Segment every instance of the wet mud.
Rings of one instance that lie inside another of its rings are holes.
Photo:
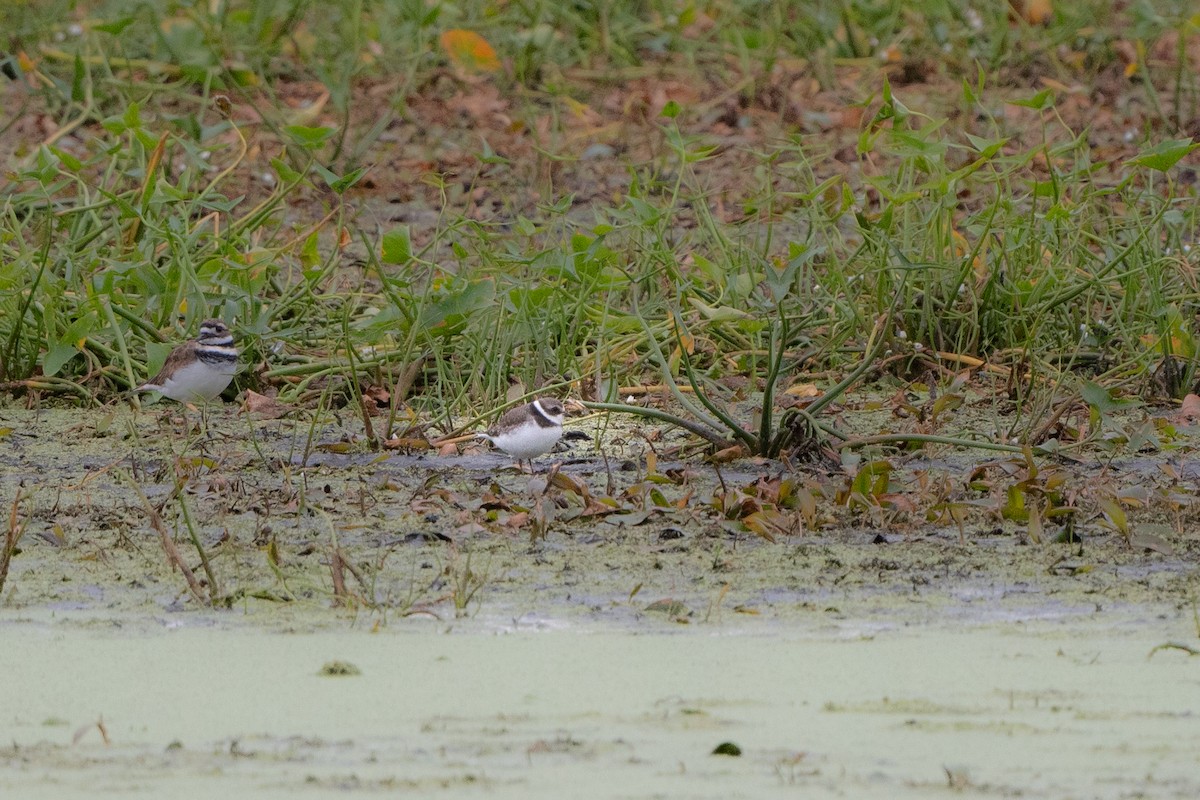
[[[4,513],[24,530],[0,599],[1,793],[13,797],[209,795],[218,791],[258,797],[350,791],[421,796],[558,797],[564,784],[595,797],[756,797],[799,789],[809,796],[1193,797],[1200,793],[1200,764],[1188,734],[1200,709],[1197,689],[1196,532],[1185,517],[1146,522],[1169,547],[1141,548],[1095,525],[1075,542],[1031,542],[1020,525],[975,518],[965,529],[907,518],[840,517],[765,539],[713,510],[716,497],[785,475],[816,484],[835,480],[813,468],[747,459],[714,467],[697,459],[657,460],[630,432],[597,430],[523,474],[504,457],[473,446],[460,455],[371,452],[340,419],[257,420],[225,408],[210,413],[202,433],[182,433],[170,412],[1,412]],[[942,452],[905,469],[954,471],[971,456]],[[712,755],[726,741],[742,755]]]

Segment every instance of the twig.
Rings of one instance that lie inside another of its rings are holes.
[[[168,558],[169,563],[180,571],[183,575],[190,591],[197,600],[206,604],[211,604],[211,598],[206,597],[194,573],[182,558],[161,516],[148,499],[139,483],[131,478],[130,481],[142,502],[152,526],[159,535],[161,545]]]
[[[0,591],[2,591],[6,580],[12,557],[29,521],[28,517],[19,526],[17,521],[19,505],[21,498],[21,487],[18,487],[11,507],[8,524],[5,534],[3,546],[0,550]]]
[[[1168,642],[1154,647],[1147,656],[1148,660],[1158,651],[1167,649],[1180,650],[1186,653],[1190,656],[1200,655],[1200,649],[1181,643],[1175,642]]]

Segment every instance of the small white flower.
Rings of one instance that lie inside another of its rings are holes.
[[[903,340],[907,339],[907,332],[903,329],[898,329],[896,333],[897,338]]]
[[[206,150],[199,152],[199,157],[203,160],[209,160],[211,157],[211,151]]]
[[[1123,136],[1124,142],[1131,142],[1135,139],[1136,133],[1132,129],[1126,131]]]
[[[84,31],[82,26],[77,23],[73,23],[68,26],[67,32],[69,36],[76,37],[82,36]]]
[[[268,186],[274,186],[276,181],[275,182],[275,177],[272,173],[268,172],[261,173],[260,179],[262,183]]]
[[[1192,248],[1193,247],[1189,244],[1183,244],[1182,249],[1185,254],[1190,252]]]
[[[914,342],[913,347],[915,352],[921,352],[925,349],[922,343],[918,342]]]
[[[65,40],[66,36],[62,31],[55,31],[52,38],[56,42],[61,42]]]

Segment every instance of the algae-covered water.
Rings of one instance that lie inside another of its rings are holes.
[[[645,453],[618,443],[601,458],[580,445],[555,456],[569,481],[519,474],[500,456],[480,451],[448,456],[368,452],[339,421],[252,420],[221,410],[202,437],[181,437],[172,418],[118,411],[98,419],[61,412],[3,414],[4,513],[23,532],[0,602],[0,797],[265,797],[354,793],[424,797],[899,797],[1192,798],[1200,796],[1200,679],[1194,530],[1159,524],[1155,548],[1092,532],[1082,541],[1032,543],[1004,527],[924,530],[921,526],[831,525],[766,539],[738,531],[713,509],[718,488],[737,491],[786,472],[785,465],[748,461],[710,472],[683,462],[686,480],[649,481]],[[621,504],[620,514],[588,505],[587,496]],[[741,755],[712,754],[727,742]]]
[[[1096,619],[959,629],[920,625],[861,636],[800,629],[749,632],[737,629],[512,631],[472,624],[462,632],[428,620],[375,630],[260,631],[255,620],[117,621],[13,617],[2,625],[0,790],[5,797],[290,797],[348,791],[384,796],[689,798],[1014,796],[1055,798],[1200,797],[1200,752],[1194,747],[1200,706],[1200,662],[1179,650],[1150,651],[1165,641],[1195,636],[1185,620]],[[352,665],[361,674],[332,677],[321,672],[331,662]],[[711,754],[724,741],[740,747],[740,757]],[[93,724],[102,719],[108,744]]]

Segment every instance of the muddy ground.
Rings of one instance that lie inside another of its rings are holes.
[[[893,459],[892,489],[878,507],[847,510],[837,497],[853,477],[823,464],[789,464],[751,458],[713,466],[696,457],[674,462],[665,457],[684,434],[597,416],[569,423],[568,439],[526,475],[503,455],[470,443],[448,454],[370,451],[354,417],[262,420],[227,406],[184,422],[177,410],[161,404],[149,410],[6,412],[5,505],[25,529],[4,595],[5,606],[181,612],[200,604],[240,608],[294,604],[318,610],[341,609],[384,623],[413,612],[449,621],[467,616],[521,619],[544,615],[573,622],[636,625],[649,613],[683,624],[790,624],[852,616],[887,621],[950,614],[973,620],[1069,615],[1126,604],[1169,603],[1184,612],[1194,600],[1195,560],[1200,540],[1185,490],[1196,478],[1184,455],[1061,464],[1079,494],[1096,484],[1131,501],[1129,539],[1085,505],[1070,540],[1049,521],[1040,544],[1031,541],[1028,524],[1005,519],[983,495],[954,489],[957,502],[978,505],[960,528],[932,502],[989,463],[1016,485],[1021,457],[988,458],[950,448]],[[770,502],[769,488],[786,477],[813,496],[813,510]],[[776,509],[769,529],[748,525],[746,505]],[[1164,471],[1176,477],[1172,486],[1158,487]],[[994,481],[993,494],[1005,493],[1005,481]]]
[[[648,444],[637,427],[590,418],[570,425],[583,434],[523,475],[504,457],[471,444],[455,455],[370,452],[354,418],[259,419],[225,406],[187,424],[166,404],[139,411],[4,410],[4,504],[24,530],[0,604],[0,724],[5,796],[177,796],[226,792],[255,797],[354,792],[424,796],[552,797],[567,783],[594,797],[756,797],[801,789],[808,796],[1195,797],[1200,769],[1189,732],[1200,709],[1197,699],[1196,532],[1186,511],[1141,522],[1153,547],[1138,547],[1094,522],[1076,525],[1077,541],[1031,543],[1025,526],[980,513],[965,527],[924,523],[915,514],[842,516],[822,497],[818,525],[763,539],[714,510],[714,496],[787,475],[817,486],[847,480],[825,467],[743,459],[716,467],[697,459],[655,461],[657,481],[648,480]],[[897,463],[896,486],[919,486],[919,474],[940,473],[958,480],[979,454],[932,451]],[[1153,484],[1166,459],[1104,465],[1128,484]],[[579,487],[622,508],[592,515]],[[675,434],[642,430],[667,454]],[[711,755],[725,741],[738,746],[741,757]]]

